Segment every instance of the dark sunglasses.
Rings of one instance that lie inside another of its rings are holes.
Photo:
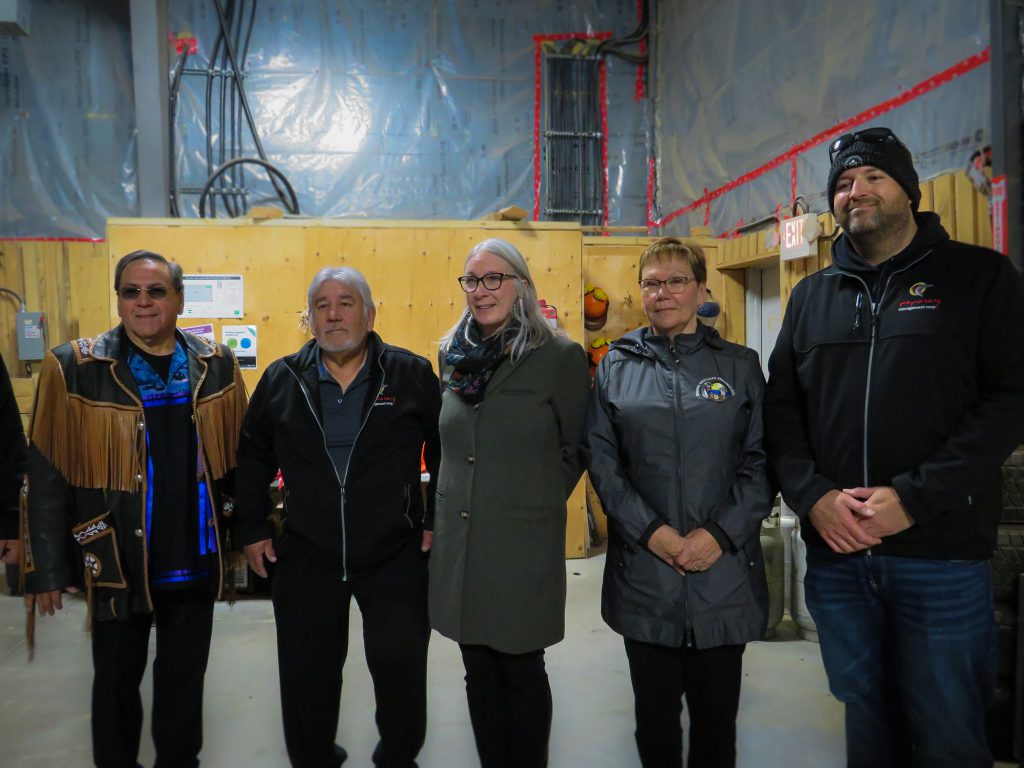
[[[830,163],[834,161],[836,154],[858,141],[869,143],[883,143],[890,140],[894,141],[906,150],[906,147],[890,129],[885,127],[874,127],[848,133],[840,136],[829,145],[829,155]]]
[[[149,298],[155,300],[160,300],[165,298],[170,294],[170,289],[164,286],[139,287],[135,286],[129,286],[121,288],[117,293],[121,299],[128,300],[135,300],[139,298],[144,290]]]

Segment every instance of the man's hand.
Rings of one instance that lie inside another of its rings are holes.
[[[264,558],[271,563],[275,563],[277,559],[276,554],[273,547],[272,540],[268,539],[261,540],[243,547],[243,553],[246,558],[251,569],[258,575],[263,578],[267,578],[267,574],[264,562]]]
[[[53,590],[51,591],[35,594],[26,593],[24,596],[24,603],[27,613],[32,613],[34,607],[37,609],[40,616],[47,615],[54,615],[55,610],[62,610],[61,590]]]
[[[679,573],[685,573],[677,563],[676,558],[682,553],[687,541],[674,529],[666,524],[655,530],[648,540],[647,547],[650,551]]]
[[[434,532],[425,529],[422,534],[421,545],[421,552],[425,553],[429,552],[432,546]]]
[[[712,566],[722,554],[722,549],[712,535],[705,528],[696,528],[685,536],[685,548],[676,556],[675,564],[685,572],[698,572],[705,571]]]
[[[847,554],[863,550],[881,544],[881,539],[862,528],[863,517],[868,508],[863,502],[848,493],[832,490],[819,499],[810,510],[809,519],[829,547],[837,553]]]
[[[21,544],[20,539],[12,539],[4,540],[0,539],[0,562],[13,565],[19,563],[20,558]]]
[[[843,492],[863,502],[865,510],[859,514],[861,527],[868,534],[879,537],[891,536],[912,526],[914,521],[905,508],[893,487],[883,486],[875,487],[844,489]]]

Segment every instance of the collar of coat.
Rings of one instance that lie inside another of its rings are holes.
[[[119,325],[94,338],[78,339],[72,342],[77,362],[82,364],[94,361],[121,361],[124,333],[123,323]],[[176,340],[185,348],[186,353],[190,353],[199,358],[222,357],[221,348],[216,343],[201,337],[175,329]]]
[[[668,345],[668,341],[665,337],[654,334],[650,327],[643,327],[628,333],[610,344],[610,349],[618,350],[651,359],[656,357],[655,345],[665,349]],[[698,341],[697,348],[703,344],[717,350],[724,349],[726,343],[721,337],[717,330],[698,322],[696,334]]]

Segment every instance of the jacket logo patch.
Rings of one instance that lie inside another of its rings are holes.
[[[383,406],[394,406],[398,399],[393,395],[388,395],[384,393],[388,386],[388,384],[382,385],[375,401],[372,407]]]
[[[102,520],[91,524],[83,530],[74,532],[75,541],[81,545],[85,545],[89,541],[110,528],[106,522]]]
[[[92,552],[89,552],[84,555],[83,562],[85,568],[89,573],[93,579],[98,578],[102,572],[102,564],[99,558]]]
[[[694,393],[696,397],[710,401],[719,402],[729,399],[735,394],[733,387],[720,377],[708,377],[699,382]]]
[[[909,287],[908,295],[913,298],[903,300],[899,302],[897,311],[936,310],[942,303],[942,298],[929,298],[925,296],[926,292],[935,286],[924,282],[917,282]]]
[[[919,298],[924,297],[926,291],[933,286],[924,282],[917,282],[908,289],[908,293],[912,296]]]

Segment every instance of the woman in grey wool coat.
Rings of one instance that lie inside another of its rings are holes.
[[[762,408],[765,381],[755,352],[722,339],[714,329],[698,323],[697,310],[705,295],[707,266],[699,246],[664,237],[641,254],[638,275],[643,308],[650,324],[615,341],[598,367],[588,413],[585,446],[590,476],[610,522],[601,613],[610,627],[623,636],[635,698],[636,742],[644,768],[680,768],[683,764],[680,716],[685,695],[690,723],[689,768],[727,768],[735,764],[736,720],[745,643],[760,638],[765,631],[768,597],[759,533],[761,522],[769,513],[774,496],[766,476]]]
[[[580,346],[552,329],[540,313],[535,286],[523,256],[509,242],[488,238],[470,251],[460,280],[467,306],[459,321],[442,340],[439,360],[443,394],[440,428],[442,455],[437,491],[433,547],[431,555],[429,608],[432,628],[460,644],[466,671],[466,691],[476,746],[483,768],[540,768],[546,765],[552,710],[551,694],[544,665],[544,650],[564,636],[566,501],[581,476],[579,448],[590,381],[585,353]]]

